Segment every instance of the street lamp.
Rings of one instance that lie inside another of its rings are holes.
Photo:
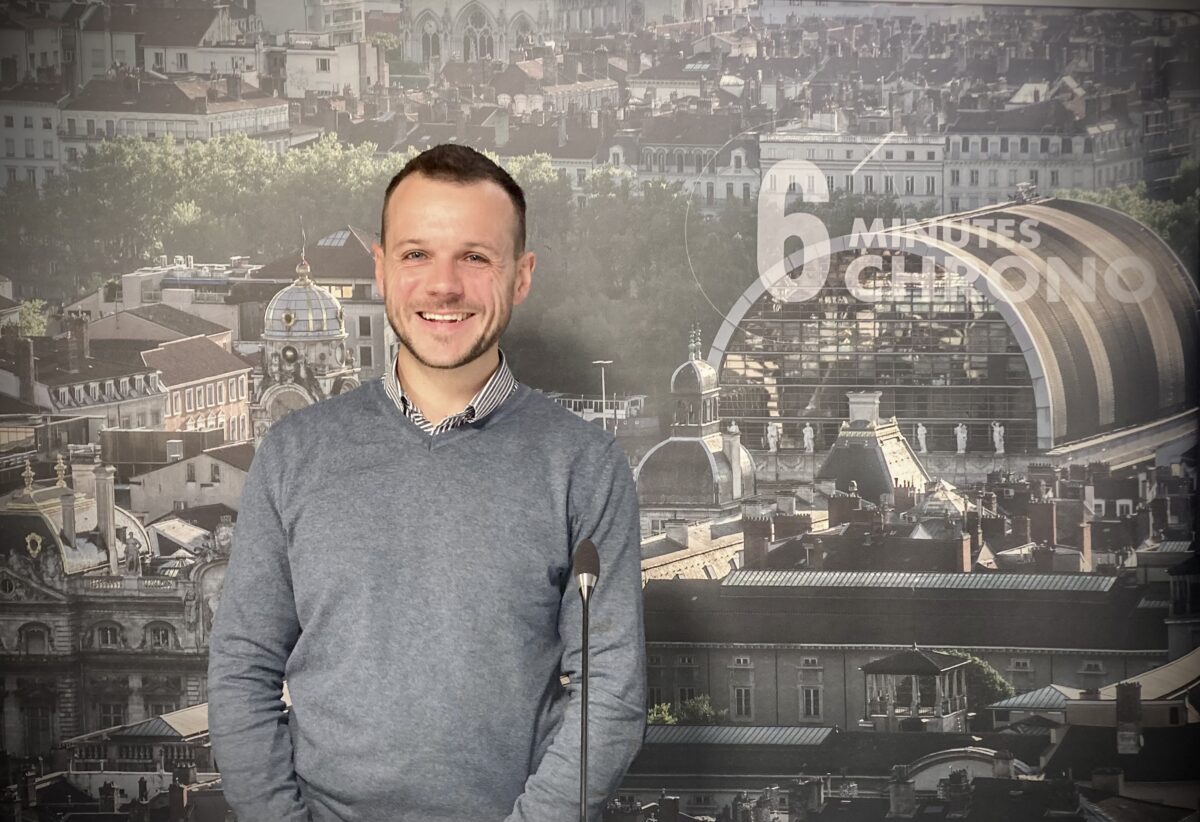
[[[602,394],[601,403],[602,426],[606,432],[607,430],[606,418],[607,420],[606,401],[605,368],[606,365],[612,364],[613,360],[595,360],[591,363],[595,365],[600,365],[601,369]]]

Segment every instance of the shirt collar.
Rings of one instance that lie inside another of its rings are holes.
[[[484,418],[498,407],[504,399],[508,397],[516,387],[517,383],[502,349],[498,349],[500,362],[484,385],[461,412],[467,422],[474,422]],[[420,413],[415,404],[405,392],[398,378],[397,361],[399,356],[398,352],[386,374],[384,380],[387,391],[400,410],[407,416],[412,417],[415,413]]]

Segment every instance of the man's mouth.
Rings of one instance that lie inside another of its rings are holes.
[[[428,322],[450,325],[452,325],[470,318],[474,314],[467,312],[417,312],[420,317]]]

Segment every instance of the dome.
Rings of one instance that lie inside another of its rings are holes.
[[[688,394],[695,395],[717,390],[719,388],[717,371],[705,361],[700,359],[690,359],[678,367],[671,376],[671,394]]]
[[[644,505],[691,505],[707,507],[726,505],[737,501],[733,494],[731,465],[722,450],[722,435],[718,433],[702,437],[672,437],[654,446],[642,459],[637,469],[637,483],[640,502]],[[754,462],[748,450],[739,444],[742,481],[742,498],[756,494]]]
[[[311,280],[307,263],[303,260],[297,268],[297,280],[274,295],[265,308],[263,339],[325,338],[345,336],[343,309],[337,298]]]

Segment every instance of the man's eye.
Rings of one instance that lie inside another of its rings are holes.
[[[414,251],[409,251],[411,252],[406,252],[402,257],[402,259],[407,259],[410,255],[415,254],[420,254],[424,252]]]
[[[471,254],[467,256],[470,258],[474,258],[482,262],[486,262],[486,258],[485,258],[478,254]]]

